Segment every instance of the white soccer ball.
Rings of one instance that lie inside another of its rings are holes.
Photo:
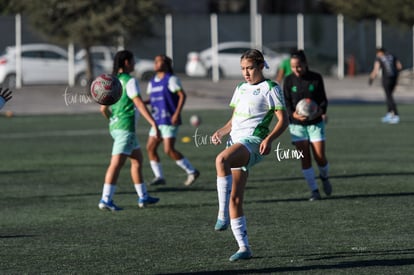
[[[114,104],[119,100],[122,95],[122,85],[118,78],[110,74],[102,74],[93,81],[91,85],[90,92],[93,99],[98,103],[102,105],[110,105]]]
[[[197,115],[192,115],[190,118],[190,124],[195,127],[198,127],[201,123],[201,118]]]
[[[317,103],[311,99],[309,98],[303,98],[297,103],[296,108],[296,112],[297,114],[305,116],[310,120],[314,119],[316,115],[318,112],[319,107]]]

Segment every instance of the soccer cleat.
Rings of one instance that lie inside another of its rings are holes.
[[[309,199],[309,201],[312,201],[321,200],[321,196],[320,195],[319,190],[315,189],[317,190],[312,191],[311,196]]]
[[[159,200],[159,198],[157,198],[148,196],[144,199],[145,198],[139,198],[138,201],[138,205],[140,208],[144,208],[146,205],[150,204],[154,204],[158,202]]]
[[[393,117],[393,114],[390,112],[388,113],[383,117],[382,117],[381,121],[384,123],[389,123],[391,118]]]
[[[222,219],[217,219],[217,221],[214,228],[216,232],[217,231],[223,231],[227,229],[229,225],[229,221],[221,220]]]
[[[324,193],[328,196],[330,196],[332,192],[332,187],[330,183],[328,178],[323,178],[321,175],[320,177],[321,181],[322,181]]]
[[[185,186],[189,186],[193,184],[198,177],[200,176],[200,172],[197,170],[196,169],[193,173],[189,174],[188,173],[187,179],[184,183]]]
[[[244,251],[239,251],[232,255],[229,259],[229,261],[235,262],[234,261],[249,259],[252,258],[252,254],[250,250],[251,249],[248,249]]]
[[[398,115],[394,115],[389,119],[388,123],[391,124],[398,124],[400,121],[400,119]]]
[[[114,211],[118,211],[123,210],[123,209],[115,205],[112,200],[109,202],[105,202],[104,200],[100,200],[99,204],[98,205],[99,209],[104,210]]]
[[[156,177],[158,178],[154,178],[149,184],[150,185],[165,185],[166,183],[165,179],[164,178]]]

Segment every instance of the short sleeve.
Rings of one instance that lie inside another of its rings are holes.
[[[183,90],[181,82],[179,78],[174,75],[172,75],[169,79],[168,85],[168,89],[173,93],[176,93],[178,91]]]
[[[126,88],[126,92],[129,98],[133,99],[134,98],[138,96],[140,96],[140,89],[137,81],[135,78],[131,78],[127,83]]]
[[[271,88],[267,94],[267,100],[269,105],[269,109],[272,110],[285,110],[286,108],[284,97],[283,93],[279,85],[272,85]]]

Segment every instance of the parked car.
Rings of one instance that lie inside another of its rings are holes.
[[[94,63],[99,65],[103,68],[106,73],[111,73],[113,68],[113,60],[115,55],[117,51],[114,47],[100,46],[92,46],[90,49],[92,58]],[[153,61],[146,59],[140,59],[135,54],[135,69],[133,73],[134,76],[141,80],[146,81],[150,80],[153,76],[155,72],[154,71]],[[86,51],[83,49],[76,53],[76,59],[81,60],[85,58]]]
[[[22,83],[26,85],[35,84],[68,84],[68,58],[67,51],[55,45],[47,44],[25,44],[21,46],[22,74]],[[4,53],[0,55],[0,81],[5,87],[14,88],[16,85],[16,50],[14,46],[10,46],[5,49]],[[75,79],[76,83],[82,86],[86,86],[86,63],[83,61],[75,61]],[[101,71],[98,67],[95,72],[100,73]]]
[[[218,44],[218,51],[219,73],[221,77],[241,77],[240,62],[241,54],[247,50],[252,48],[250,42],[226,42]],[[195,77],[202,77],[211,76],[212,72],[212,47],[199,52],[190,52],[187,56],[187,61],[185,69],[188,76]],[[290,55],[274,52],[266,47],[262,47],[262,51],[266,60],[270,68],[262,70],[265,76],[271,78],[275,77],[278,67],[281,61]]]

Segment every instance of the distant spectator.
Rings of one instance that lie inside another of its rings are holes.
[[[12,97],[12,91],[7,88],[3,90],[4,89],[0,87],[0,108],[1,110],[8,100],[9,101]]]
[[[398,58],[393,55],[389,53],[383,48],[378,48],[376,51],[376,58],[374,63],[374,67],[372,71],[369,76],[369,85],[371,85],[378,74],[380,69],[382,70],[382,85],[384,89],[386,97],[387,110],[387,114],[382,118],[382,122],[385,123],[395,124],[399,123],[400,119],[397,109],[396,104],[393,97],[394,90],[397,85],[399,72],[402,70],[402,65]]]

